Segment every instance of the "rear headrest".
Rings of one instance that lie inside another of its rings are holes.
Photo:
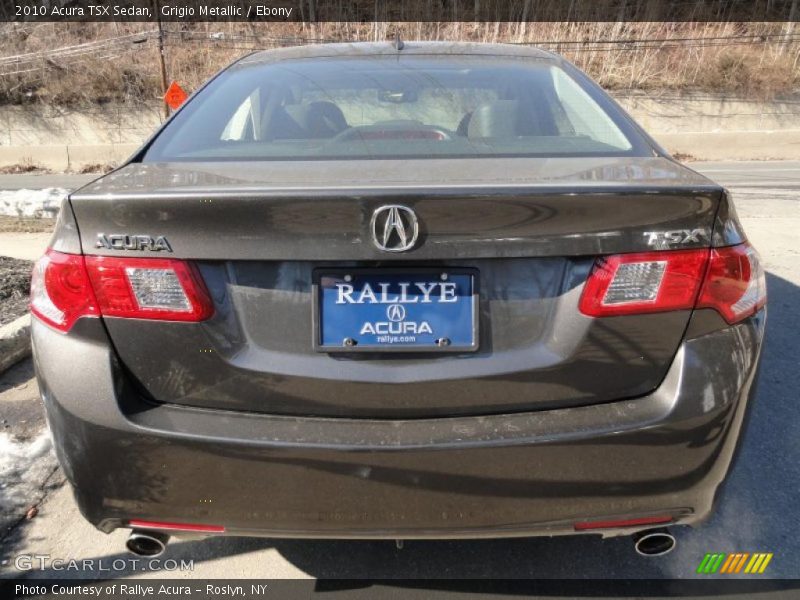
[[[300,123],[301,120],[299,114],[298,105],[289,105],[286,107],[276,107],[272,114],[262,120],[262,139],[305,139],[307,136],[305,129]]]
[[[332,137],[338,133],[347,129],[347,123],[341,109],[332,102],[320,101],[304,104],[291,104],[286,107],[286,112],[303,132],[296,137],[304,139],[316,139]]]
[[[468,125],[468,138],[493,138],[514,137],[518,136],[517,127],[519,106],[517,100],[498,100],[479,107],[473,112]]]
[[[271,137],[275,139],[309,139],[330,138],[348,128],[344,115],[337,105],[331,102],[323,101],[317,101],[306,104],[291,104],[276,110],[269,126]],[[270,138],[265,135],[265,140]]]
[[[317,101],[308,104],[306,116],[306,128],[312,138],[323,138],[330,137],[346,129],[348,125],[342,111],[336,104],[326,101]]]

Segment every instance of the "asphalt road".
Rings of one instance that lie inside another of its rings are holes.
[[[17,174],[8,174],[0,175],[0,190],[6,190],[11,191],[25,189],[62,188],[73,190],[88,183],[93,180],[99,178],[100,174],[54,174],[21,173]]]
[[[604,540],[592,537],[548,538],[481,541],[410,541],[399,551],[392,542],[293,540],[221,538],[204,541],[173,541],[162,558],[194,560],[194,570],[170,574],[176,577],[492,578],[692,578],[705,552],[774,552],[774,557],[764,577],[800,578],[800,397],[800,347],[797,341],[800,325],[800,162],[730,162],[726,163],[694,163],[693,167],[730,188],[749,237],[760,251],[768,270],[769,310],[767,340],[758,395],[746,440],[713,518],[699,529],[676,528],[678,547],[670,554],[658,559],[637,556],[628,538]],[[48,554],[54,557],[111,561],[128,557],[124,549],[125,531],[107,535],[97,532],[80,517],[67,485],[59,486],[57,476],[44,485],[38,516],[16,528],[0,550],[0,575],[15,576],[14,557],[23,554]],[[15,370],[15,382],[0,385],[0,412],[10,400],[27,403],[29,417],[36,409],[36,387],[24,365]],[[47,570],[28,573],[37,577],[110,577],[97,569],[72,572]],[[119,573],[147,577],[164,576],[128,563]],[[38,187],[71,185],[54,175]],[[36,180],[26,180],[23,187],[36,187]]]

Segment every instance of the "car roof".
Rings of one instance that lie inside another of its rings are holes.
[[[529,45],[479,43],[473,42],[442,42],[420,41],[403,41],[402,50],[397,50],[393,41],[379,42],[329,43],[297,46],[259,51],[243,58],[236,64],[247,65],[297,59],[328,58],[332,57],[351,58],[379,56],[430,55],[439,56],[486,56],[534,58],[559,62],[560,56]]]

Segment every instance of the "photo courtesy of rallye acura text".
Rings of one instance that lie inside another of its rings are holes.
[[[656,555],[672,549],[671,526],[701,524],[711,513],[739,445],[755,385],[766,317],[765,274],[724,189],[675,161],[593,82],[557,55],[526,47],[452,43],[389,42],[288,48],[247,55],[209,81],[123,166],[68,196],[49,249],[35,267],[32,290],[35,367],[59,458],[83,515],[101,531],[130,528],[129,549],[140,554],[159,554],[170,535],[209,535],[410,539],[592,534],[634,536],[639,552]]]

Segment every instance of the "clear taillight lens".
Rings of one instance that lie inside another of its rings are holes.
[[[183,261],[171,259],[137,259],[72,255],[49,250],[34,266],[31,289],[31,310],[34,315],[60,331],[68,331],[77,319],[84,316],[106,316],[178,321],[202,321],[213,315],[213,304],[203,281],[195,266]]]
[[[192,306],[179,280],[177,275],[173,269],[133,268],[126,268],[125,273],[133,291],[136,302],[140,308],[170,310],[184,312],[191,311]]]
[[[677,251],[662,251],[608,256],[597,260],[583,290],[579,306],[583,314],[597,317],[649,313],[697,308],[712,308],[718,311],[728,323],[733,324],[757,312],[766,302],[765,274],[757,253],[748,243],[730,247]]]
[[[652,261],[648,262],[635,262],[619,264],[605,292],[601,303],[606,306],[628,304],[632,302],[653,302],[657,299],[668,263],[664,261]]]

